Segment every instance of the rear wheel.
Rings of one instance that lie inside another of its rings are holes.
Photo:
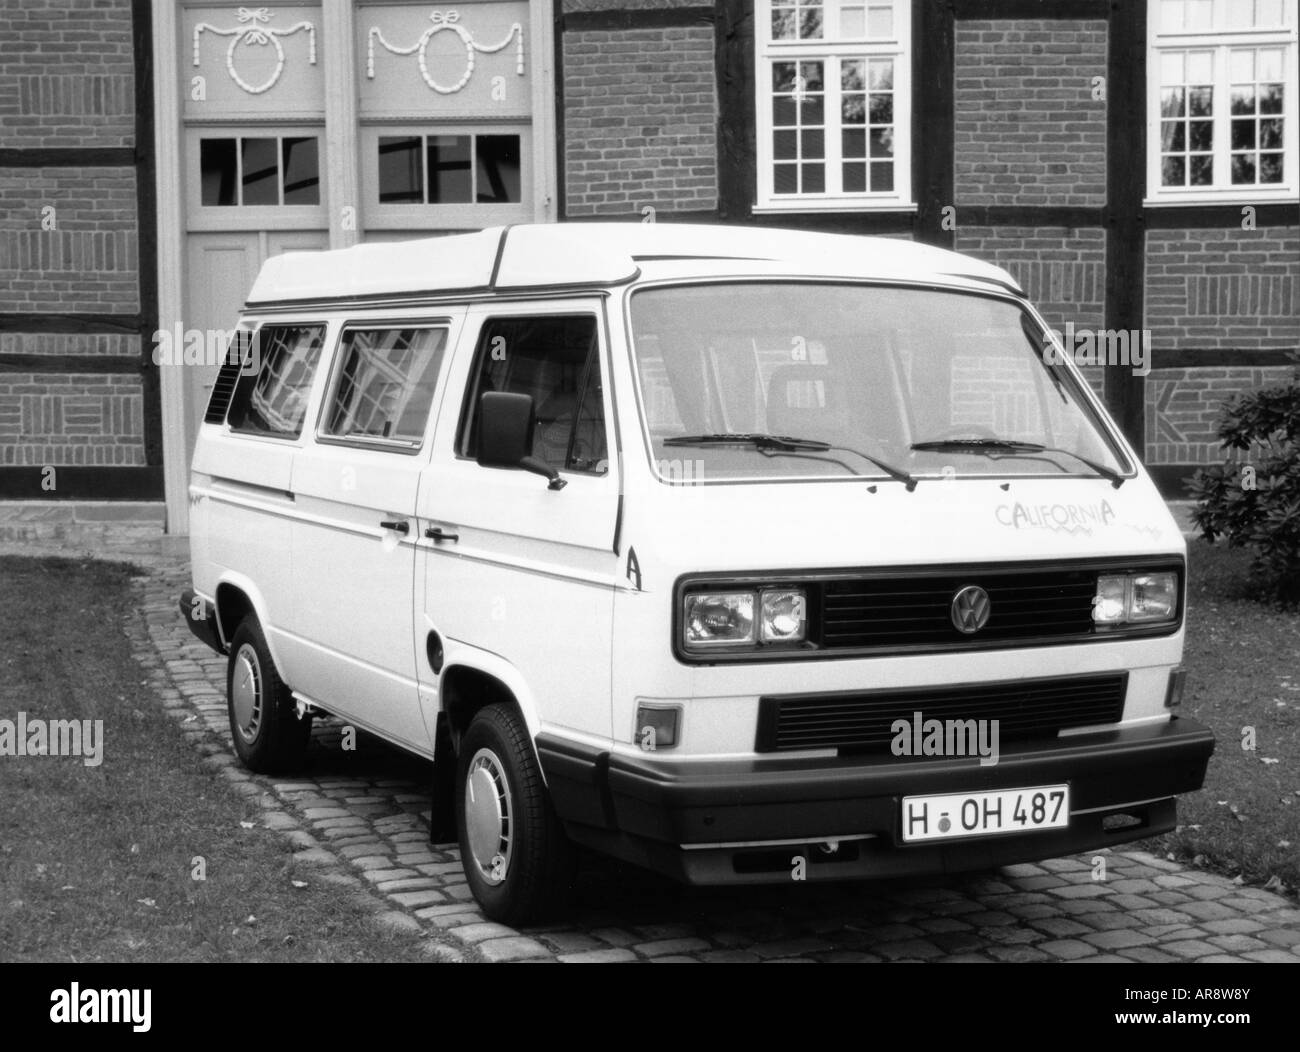
[[[487,916],[501,923],[518,924],[540,920],[561,908],[571,895],[576,870],[575,854],[551,805],[525,724],[512,706],[491,705],[477,712],[462,740],[458,760],[456,807],[462,863],[473,894]]]
[[[298,719],[291,692],[281,679],[257,620],[251,616],[242,622],[231,640],[227,674],[228,711],[235,750],[244,767],[259,773],[284,773],[299,767],[304,757],[311,729],[311,719]]]

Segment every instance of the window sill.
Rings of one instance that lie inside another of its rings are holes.
[[[753,204],[751,211],[758,214],[841,213],[916,213],[919,207],[914,203],[894,202],[885,203],[813,200],[784,202],[773,204]]]
[[[1192,195],[1172,197],[1145,197],[1142,203],[1145,208],[1172,208],[1217,205],[1232,207],[1242,207],[1269,204],[1300,204],[1300,196],[1295,189],[1285,188],[1281,190],[1262,193],[1199,193]]]

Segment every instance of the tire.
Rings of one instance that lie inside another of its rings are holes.
[[[227,672],[228,713],[235,750],[243,766],[254,772],[267,774],[288,773],[300,767],[304,758],[311,730],[311,719],[298,719],[292,694],[281,678],[268,649],[264,635],[257,620],[250,616],[241,623],[231,640]]]
[[[456,814],[462,863],[473,895],[489,919],[511,925],[538,922],[560,911],[571,897],[576,873],[576,854],[555,813],[541,776],[529,733],[519,713],[512,706],[490,705],[477,712],[462,740],[457,762]]]

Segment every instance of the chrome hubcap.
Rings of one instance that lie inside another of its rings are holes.
[[[471,760],[466,778],[465,795],[465,820],[468,843],[473,863],[484,881],[492,886],[502,883],[508,874],[513,840],[512,813],[512,798],[501,760],[490,750],[485,748],[477,751]]]
[[[252,743],[256,738],[263,716],[262,686],[256,651],[247,643],[236,653],[231,688],[231,697],[236,729],[245,742]]]

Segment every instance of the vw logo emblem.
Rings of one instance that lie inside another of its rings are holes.
[[[963,634],[972,635],[986,626],[991,613],[991,603],[987,592],[979,586],[969,585],[957,591],[952,600],[950,608],[951,621],[956,629]]]

